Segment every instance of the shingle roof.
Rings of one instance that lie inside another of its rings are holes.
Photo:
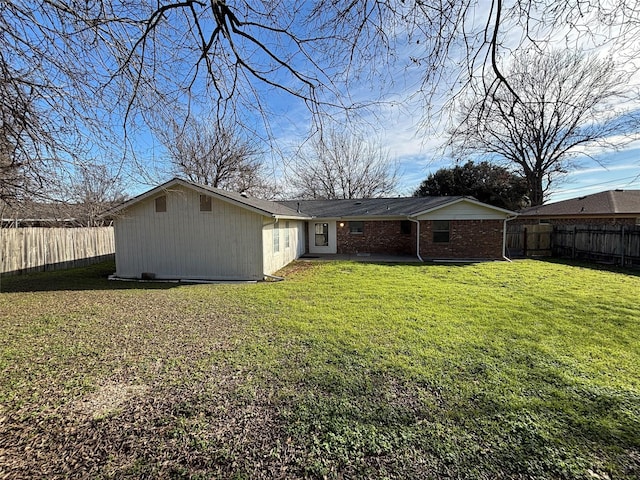
[[[582,216],[605,215],[640,215],[640,190],[612,190],[598,193],[535,207],[531,207],[523,210],[518,214],[522,216]]]
[[[312,217],[325,218],[407,217],[411,217],[450,204],[465,200],[480,204],[481,203],[471,197],[455,196],[378,198],[356,199],[306,200],[271,201],[250,197],[245,195],[191,182],[178,178],[174,178],[168,182],[152,189],[107,212],[111,214],[115,213],[150,196],[176,185],[182,185],[210,192],[217,196],[225,198],[234,203],[253,209],[270,216],[289,218],[307,219]],[[506,210],[481,204],[506,213],[513,213]]]
[[[372,217],[376,216],[403,217],[412,216],[433,208],[457,201],[464,197],[456,196],[444,196],[440,197],[420,197],[386,198],[323,200],[294,200],[279,202],[288,207],[311,216],[328,218],[339,217]]]
[[[201,188],[212,192],[222,197],[225,197],[233,201],[238,202],[262,211],[271,215],[280,216],[300,217],[305,215],[302,215],[295,210],[283,204],[278,202],[260,199],[248,196],[238,193],[198,184],[197,186]]]

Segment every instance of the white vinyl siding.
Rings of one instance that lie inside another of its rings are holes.
[[[273,247],[273,252],[277,254],[280,250],[280,224],[275,224],[273,230],[273,235],[272,239]]]
[[[142,201],[121,212],[115,223],[116,259],[117,276],[127,278],[140,278],[142,273],[153,273],[157,278],[226,279],[232,280],[249,279],[262,279],[262,232],[263,216],[223,201],[213,200],[211,212],[204,216],[200,211],[200,193],[177,185],[166,193],[167,212],[160,215],[156,213],[154,199]]]
[[[286,248],[290,248],[290,222],[286,220],[285,224],[284,235],[284,247]]]
[[[418,216],[418,220],[473,220],[504,219],[508,215],[503,212],[469,202],[465,201],[446,206],[428,213]]]
[[[263,271],[267,274],[272,274],[305,253],[305,223],[301,221],[278,222],[283,224],[279,230],[284,230],[283,235],[285,238],[289,235],[289,248],[282,248],[279,252],[275,253],[273,251],[274,240],[273,239],[274,233],[278,227],[273,225],[273,221],[266,221],[263,230]]]

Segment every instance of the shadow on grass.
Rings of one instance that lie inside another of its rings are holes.
[[[58,291],[111,290],[142,289],[166,289],[176,287],[179,283],[125,281],[114,281],[107,279],[115,270],[115,262],[109,261],[85,267],[54,271],[31,273],[18,275],[0,276],[0,293],[32,292],[47,291]]]
[[[593,478],[638,478],[640,459],[637,454],[640,443],[634,411],[638,396],[631,391],[599,388],[543,375],[547,359],[540,359],[541,365],[528,376],[509,385],[491,385],[491,379],[482,374],[484,363],[467,365],[449,378],[445,373],[441,380],[405,380],[369,371],[356,375],[349,368],[313,373],[296,390],[287,419],[288,433],[305,443],[306,464],[320,466],[311,473],[319,478],[336,469],[344,469],[354,478],[367,478],[357,472],[373,471],[382,477],[386,467],[402,478],[501,478],[580,479],[594,471]]]
[[[638,268],[621,267],[621,266],[595,262],[590,262],[582,260],[575,260],[563,258],[545,257],[541,257],[536,259],[536,260],[548,263],[570,266],[584,268],[601,271],[606,271],[614,273],[619,273],[627,275],[640,277],[640,269]]]

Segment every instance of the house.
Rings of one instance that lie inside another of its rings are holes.
[[[640,190],[610,190],[602,192],[525,209],[519,212],[518,220],[514,224],[527,225],[543,224],[568,226],[575,225],[600,225],[619,226],[626,225],[631,226],[640,225]]]
[[[346,200],[309,200],[273,202],[192,183],[176,178],[128,201],[108,213],[114,217],[116,252],[116,277],[126,278],[256,280],[269,276],[293,260],[305,254],[374,253],[414,255],[421,259],[503,259],[505,222],[514,216],[512,212],[488,205],[467,197],[434,197]]]
[[[624,266],[635,266],[640,264],[640,190],[611,190],[521,210],[517,220],[509,223],[508,240],[508,248],[511,255],[539,256],[553,256],[618,264]]]

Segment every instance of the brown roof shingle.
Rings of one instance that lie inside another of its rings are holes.
[[[527,208],[519,212],[519,217],[536,216],[534,217],[547,216],[564,216],[571,217],[575,216],[614,215],[640,215],[640,190],[610,190],[602,192],[566,200],[545,205]]]

